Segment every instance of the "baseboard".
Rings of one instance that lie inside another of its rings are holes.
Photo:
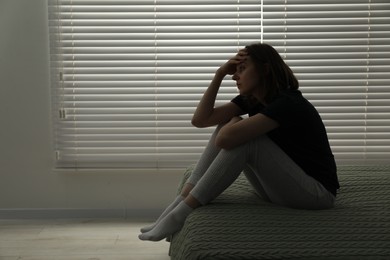
[[[40,209],[21,209],[0,209],[0,219],[55,219],[78,218],[125,218],[127,219],[147,221],[155,219],[162,210],[163,209],[46,209],[48,208]]]

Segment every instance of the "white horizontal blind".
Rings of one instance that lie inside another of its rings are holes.
[[[247,44],[261,39],[275,47],[296,73],[305,96],[318,108],[325,122],[337,161],[344,163],[388,163],[390,158],[390,30],[390,5],[387,0],[305,0],[213,0],[189,1],[167,0],[49,0],[49,7],[54,121],[57,161],[58,167],[182,167],[194,162],[199,156],[212,129],[196,129],[190,125],[191,116],[199,99],[209,83],[216,68],[239,49]],[[233,81],[226,80],[218,98],[218,102],[226,102],[237,94]]]
[[[386,0],[269,0],[264,0],[263,13],[264,41],[274,46],[290,65],[299,80],[302,92],[316,106],[325,122],[333,151],[339,163],[390,163],[390,2]]]
[[[172,0],[49,0],[49,23],[50,29],[54,132],[58,167],[147,167],[151,168],[166,167],[183,167],[197,160],[213,129],[197,129],[191,126],[190,121],[197,103],[212,78],[215,70],[241,47],[261,39],[261,6],[257,0],[200,0],[194,1]],[[217,102],[226,102],[235,96],[237,92],[233,81],[226,80],[222,86]]]

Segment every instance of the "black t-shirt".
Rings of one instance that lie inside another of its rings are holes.
[[[279,127],[267,133],[270,139],[274,141],[293,161],[305,171],[305,173],[311,176],[321,183],[324,187],[335,195],[338,188],[340,187],[338,182],[336,164],[329,143],[325,127],[319,114],[312,104],[302,96],[301,92],[297,90],[286,90],[279,95],[268,105],[264,106],[260,103],[255,103],[247,98],[240,95],[234,98],[232,102],[239,106],[243,111],[251,116],[261,113],[274,120],[279,123]]]

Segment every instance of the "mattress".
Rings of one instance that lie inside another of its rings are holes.
[[[222,259],[226,260],[231,259],[333,259],[337,260],[360,259],[390,259],[390,166],[339,166],[338,172],[341,188],[338,193],[335,208],[326,210],[300,210],[282,207],[263,201],[255,193],[243,174],[223,193],[208,205],[196,209],[190,214],[181,230],[170,238],[170,255],[172,260],[181,260],[204,259],[213,260]],[[179,186],[179,191],[192,171],[192,166],[185,171],[182,182]]]

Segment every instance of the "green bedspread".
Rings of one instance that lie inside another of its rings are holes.
[[[299,210],[281,207],[263,201],[256,195],[243,174],[227,190],[211,203],[197,209],[188,217],[182,230],[174,235],[171,239],[170,255],[172,260],[181,260],[204,259],[212,260],[223,259],[323,259],[353,260],[366,259],[385,259],[390,260],[390,167],[370,166],[341,166],[338,170],[341,187],[338,194],[335,208],[328,210]],[[185,173],[179,191],[193,168],[189,167]]]

